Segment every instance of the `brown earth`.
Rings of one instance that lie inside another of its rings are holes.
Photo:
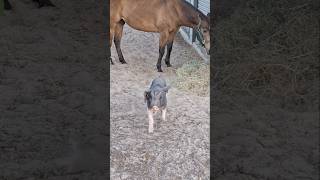
[[[4,16],[0,17],[0,110],[0,179],[6,180],[25,179],[105,179],[107,176],[104,165],[106,158],[105,151],[107,135],[105,124],[105,100],[100,97],[105,97],[106,73],[105,48],[103,44],[104,40],[102,34],[102,21],[98,17],[97,4],[93,2],[88,2],[53,0],[56,8],[46,7],[38,9],[37,4],[29,0],[12,0],[13,11],[5,11]],[[104,149],[102,153],[99,149]]]
[[[147,33],[134,30],[126,25],[124,31],[124,35],[121,45],[125,59],[129,63],[124,65],[120,63],[114,47],[112,49],[112,55],[115,65],[111,65],[111,160],[111,179],[209,179],[209,96],[203,97],[198,96],[185,91],[178,90],[172,82],[176,79],[176,70],[185,63],[194,60],[201,60],[195,50],[183,40],[179,33],[173,47],[171,62],[173,67],[167,67],[163,65],[163,73],[160,73],[172,87],[167,94],[168,104],[167,121],[162,121],[159,115],[155,116],[155,129],[153,134],[148,134],[148,121],[146,107],[143,96],[144,91],[148,88],[152,80],[159,75],[155,66],[158,55],[158,34],[154,33]]]

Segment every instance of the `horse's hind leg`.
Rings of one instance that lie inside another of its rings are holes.
[[[109,38],[109,42],[108,47],[109,45],[110,55],[111,55],[111,51],[112,41],[114,37],[114,28],[115,30],[114,25],[113,23],[110,23],[110,31]],[[111,56],[109,58],[112,65],[114,64],[112,60]]]
[[[156,64],[158,72],[163,72],[161,66],[162,57],[163,57],[165,50],[166,45],[168,41],[168,39],[169,33],[167,32],[162,32],[160,33],[159,48],[159,55],[157,65]]]
[[[11,10],[12,8],[11,3],[10,5],[9,0],[4,0],[4,9],[7,10]]]
[[[167,47],[167,53],[165,58],[165,62],[167,66],[167,67],[171,67],[170,58],[171,53],[174,39],[175,36],[177,31],[175,30],[176,31],[172,31],[169,35],[169,37]]]
[[[126,64],[126,61],[124,59],[120,45],[121,44],[121,40],[123,31],[123,27],[125,23],[123,20],[120,20],[117,24],[116,22],[114,37],[114,42],[116,49],[119,59],[119,60],[122,64]]]
[[[114,64],[111,57],[110,56],[110,61],[113,66]]]

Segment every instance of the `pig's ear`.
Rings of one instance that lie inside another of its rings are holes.
[[[150,90],[148,90],[144,92],[144,102],[146,102],[150,95]]]
[[[165,86],[167,87],[163,88],[163,91],[167,93],[168,91],[171,87],[172,86]]]

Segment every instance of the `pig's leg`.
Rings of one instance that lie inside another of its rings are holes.
[[[162,110],[162,117],[163,121],[166,121],[166,108]]]
[[[154,122],[153,115],[152,111],[150,110],[148,110],[148,115],[149,123],[149,127],[148,131],[149,133],[153,133],[154,128],[153,127]]]

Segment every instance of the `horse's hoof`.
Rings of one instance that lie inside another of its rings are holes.
[[[157,65],[159,64],[156,65],[158,72],[163,72],[161,66],[161,64]]]
[[[119,61],[123,64],[127,64],[127,62],[125,61]]]
[[[111,65],[114,65],[112,58],[111,57],[109,58]]]
[[[165,64],[168,66],[166,67],[171,67],[173,66],[169,63],[170,64]]]

